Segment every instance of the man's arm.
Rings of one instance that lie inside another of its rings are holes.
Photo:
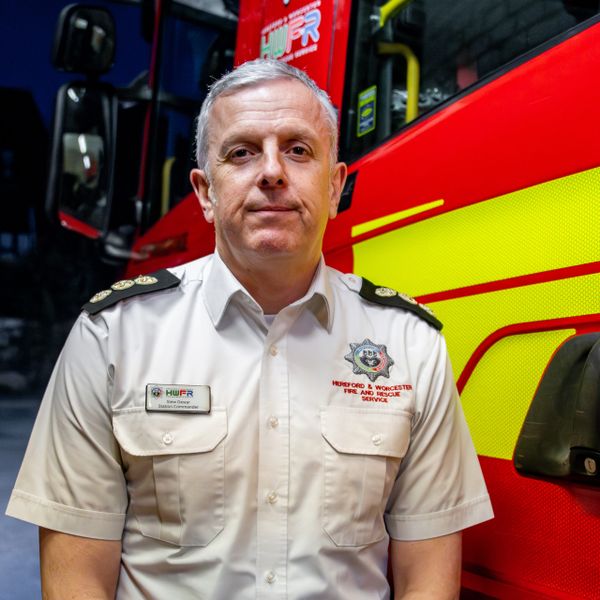
[[[40,528],[40,558],[42,593],[43,600],[101,600],[114,599],[120,569],[121,551],[121,541],[102,540],[80,537]]]
[[[425,540],[412,542],[392,540],[390,548],[392,570],[394,585],[395,600],[454,600],[459,597],[461,568],[461,532],[452,534]]]

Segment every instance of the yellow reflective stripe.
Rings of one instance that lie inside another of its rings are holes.
[[[461,394],[462,405],[478,455],[511,460],[519,433],[536,390],[545,368],[556,348],[575,333],[574,329],[553,331],[511,336],[498,341],[484,356]]]
[[[444,200],[441,199],[414,207],[388,215],[360,224],[352,227],[351,234],[352,237],[356,237],[360,235],[385,226],[390,224],[441,206],[444,204]]]
[[[444,333],[452,360],[455,374],[458,377],[477,348],[489,335],[508,325],[600,313],[600,274],[589,275],[509,289],[431,303],[429,305],[444,325]]]
[[[415,296],[574,265],[597,261],[600,256],[600,211],[597,206],[600,193],[600,169],[596,168],[433,217],[355,244],[353,248],[355,272],[383,285],[399,289]],[[352,235],[359,235],[354,231],[360,226],[363,233],[393,221],[402,211],[388,217],[391,221],[375,220],[353,228]]]
[[[554,350],[573,333],[573,329],[510,336],[501,339],[484,354],[468,381],[461,395],[464,410],[478,454],[511,460],[516,440],[539,380]],[[508,325],[600,313],[600,273],[431,303],[430,305],[444,325],[444,332],[456,377],[460,374],[480,344],[491,334]]]

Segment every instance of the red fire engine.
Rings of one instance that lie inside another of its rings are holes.
[[[339,112],[341,158],[349,163],[350,175],[337,219],[330,223],[324,246],[328,264],[406,292],[429,305],[443,323],[464,408],[492,497],[496,519],[464,532],[464,597],[593,599],[600,597],[600,212],[600,121],[595,117],[600,101],[600,87],[592,76],[600,66],[600,26],[597,2],[583,0],[269,0],[241,0],[235,56],[236,64],[259,56],[283,60],[306,70],[330,95]],[[122,154],[122,122],[114,111],[125,112],[128,99],[91,82],[71,86],[64,95],[95,96],[93,131],[59,118],[50,196],[65,225],[99,240],[108,254],[128,257],[126,274],[135,275],[184,262],[213,251],[214,237],[186,183],[192,152],[190,142],[202,74],[189,47],[169,54],[182,38],[176,32],[197,27],[192,0],[185,7],[159,0],[148,98],[139,125],[145,131],[140,154]],[[205,65],[227,52],[220,41],[203,55]],[[125,168],[130,175],[135,164],[136,185],[124,193]],[[194,94],[176,88],[188,76],[194,83]],[[132,92],[129,101],[137,107],[140,101]]]

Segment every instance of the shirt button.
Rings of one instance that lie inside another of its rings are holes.
[[[268,503],[273,504],[275,504],[278,500],[278,494],[275,492],[271,492],[267,495],[267,499]]]
[[[268,421],[269,426],[272,428],[277,428],[279,424],[279,421],[277,417],[273,416],[271,416]]]
[[[383,436],[380,434],[376,434],[372,436],[372,442],[375,446],[379,446],[383,440]]]
[[[269,353],[270,351],[271,356],[275,356],[278,354],[278,350],[276,346],[274,345],[273,344],[270,348]]]
[[[167,432],[163,434],[162,439],[163,443],[167,445],[171,444],[172,443],[174,438],[173,437],[171,433]]]
[[[270,571],[265,574],[265,581],[270,584],[274,583],[276,576],[272,571]]]

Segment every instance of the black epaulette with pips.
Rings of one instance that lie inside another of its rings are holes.
[[[83,305],[82,309],[93,315],[127,298],[139,295],[150,293],[175,287],[180,284],[180,279],[167,270],[165,269],[147,275],[141,275],[133,279],[126,279],[118,281],[111,285],[110,289],[103,290],[94,295],[87,303]]]
[[[443,324],[438,320],[430,309],[409,296],[390,288],[377,286],[363,277],[362,284],[359,295],[366,300],[383,305],[401,308],[417,315],[438,330],[443,329]]]

